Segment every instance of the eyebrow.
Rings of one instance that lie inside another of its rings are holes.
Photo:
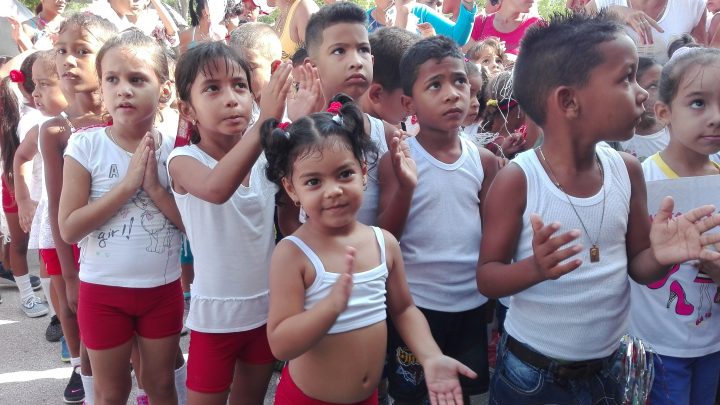
[[[348,47],[352,45],[348,43],[339,42],[337,43],[333,43],[329,45],[328,44],[328,48],[340,47],[340,46],[344,47]],[[368,42],[360,42],[355,44],[357,44],[357,46],[368,46],[371,44]]]
[[[334,171],[334,172],[338,172],[346,170],[352,168],[353,164],[353,162],[346,162],[337,167]],[[322,173],[318,172],[311,172],[309,173],[305,173],[298,176],[302,179],[305,178],[317,177],[322,175]]]

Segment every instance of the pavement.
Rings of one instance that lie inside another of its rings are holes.
[[[19,292],[15,286],[0,286],[0,296],[3,300],[0,304],[0,365],[0,405],[34,405],[47,404],[56,405],[63,404],[62,394],[72,371],[70,364],[60,361],[60,343],[50,343],[45,338],[45,331],[50,321],[50,316],[29,319],[20,308]],[[272,405],[279,374],[274,373],[263,405]],[[30,274],[38,275],[37,251],[32,251],[28,254]],[[486,395],[472,398],[471,405],[487,405]],[[189,335],[181,338],[181,348],[186,356],[189,344]],[[135,404],[135,384],[128,403]],[[38,296],[43,297],[42,290],[35,292]]]

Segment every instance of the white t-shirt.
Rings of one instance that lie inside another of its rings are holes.
[[[629,141],[620,142],[620,146],[622,150],[638,158],[642,162],[647,158],[665,149],[669,143],[670,137],[669,133],[665,127],[659,131],[653,134],[647,135],[634,135]]]
[[[23,104],[20,107],[21,116],[18,123],[17,132],[20,142],[22,142],[30,131],[35,127],[39,127],[52,117],[47,116],[38,110]],[[26,182],[30,193],[30,198],[35,201],[39,201],[42,191],[43,186],[42,171],[43,163],[39,154],[36,154],[32,161],[32,174],[30,178],[26,178]]]
[[[377,159],[373,162],[369,162],[367,175],[368,181],[363,196],[362,204],[357,214],[357,220],[362,223],[368,225],[373,226],[377,224],[377,220],[379,205],[380,192],[378,168],[380,159],[388,150],[388,146],[386,141],[384,124],[382,120],[376,118],[366,114],[370,122],[371,131],[370,136],[372,141],[378,149]]]
[[[638,52],[639,56],[651,57],[659,63],[664,64],[668,59],[667,53],[668,47],[674,40],[679,38],[684,33],[691,33],[695,26],[699,23],[702,16],[706,11],[706,4],[704,0],[668,0],[667,6],[663,13],[658,20],[658,25],[665,31],[661,33],[652,28],[653,45],[638,45]],[[629,7],[628,0],[596,0],[598,10],[602,10],[610,6],[620,6]],[[628,27],[627,29],[628,34],[639,44],[638,36],[633,30]]]
[[[656,282],[646,286],[631,282],[630,332],[649,342],[657,353],[667,356],[686,358],[699,357],[720,351],[720,305],[714,302],[719,287],[705,274],[691,264],[686,262],[673,267],[667,276]],[[647,182],[677,178],[677,174],[663,161],[659,154],[655,154],[643,162],[643,171]]]
[[[248,186],[241,185],[226,203],[214,204],[200,199],[189,193],[181,194],[173,191],[193,253],[195,274],[190,310],[186,324],[191,330],[209,333],[226,333],[250,330],[264,325],[267,321],[269,297],[269,266],[274,244],[274,198],[279,189],[277,185],[269,181],[265,175],[266,159],[262,154],[252,169]],[[213,169],[219,163],[194,144],[174,149],[168,160],[181,156],[188,156]]]
[[[102,285],[137,288],[150,288],[168,284],[180,278],[180,232],[161,212],[145,191],[139,189],[134,196],[125,203],[121,209],[99,228],[94,230],[79,243],[81,250],[79,277],[82,281]],[[114,143],[106,133],[106,128],[93,128],[74,134],[70,139],[64,154],[73,158],[90,173],[91,183],[89,199],[90,203],[100,198],[121,182],[126,175],[132,155]],[[155,152],[154,157],[157,161],[157,170],[160,184],[169,191],[169,184],[166,166],[168,157],[173,148],[175,140],[174,134],[163,134],[160,146]]]

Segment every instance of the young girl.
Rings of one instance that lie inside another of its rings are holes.
[[[479,119],[485,107],[484,96],[485,85],[487,82],[487,72],[485,68],[480,68],[475,64],[470,61],[466,61],[465,66],[467,71],[467,75],[470,86],[470,105],[469,110],[463,123],[463,134],[471,140],[475,141],[481,123]]]
[[[504,70],[508,62],[507,56],[505,52],[505,48],[501,41],[496,37],[489,37],[478,43],[468,50],[467,57],[470,62],[487,69],[490,75],[494,75]]]
[[[187,325],[191,330],[187,383],[189,404],[225,404],[232,384],[230,403],[262,404],[274,360],[267,341],[266,327],[268,307],[268,271],[274,242],[273,219],[277,186],[267,180],[264,175],[265,157],[260,155],[259,124],[251,128],[254,97],[251,90],[251,68],[230,47],[219,42],[204,42],[184,53],[177,66],[176,79],[182,117],[193,123],[192,145],[176,148],[168,159],[173,193],[182,217],[188,239],[193,248],[195,274]],[[264,90],[260,116],[263,120],[282,116],[289,86],[290,64],[282,64]],[[279,206],[280,217],[288,211],[287,204]],[[297,210],[289,210],[291,217],[297,218]]]
[[[76,316],[79,285],[77,260],[79,252],[76,246],[65,243],[60,236],[58,221],[58,209],[62,186],[63,160],[64,153],[69,137],[79,129],[105,124],[100,115],[103,109],[98,94],[99,84],[95,69],[95,57],[104,42],[116,34],[116,27],[106,20],[89,13],[78,13],[69,17],[60,28],[55,46],[55,65],[62,89],[68,103],[67,109],[62,112],[61,116],[49,120],[41,127],[38,140],[43,161],[49,223],[55,248],[42,251],[45,263],[57,262],[55,266],[59,266],[62,277],[56,278],[55,289],[63,292],[58,294],[59,308],[69,308],[70,314],[63,323],[64,336],[71,355],[71,364],[76,375],[81,361],[80,336]],[[91,370],[85,351],[83,349],[82,370],[81,378],[85,396],[85,402],[89,405],[94,404]],[[78,385],[71,390],[81,389]]]
[[[308,216],[307,221],[291,236],[280,242],[273,254],[270,272],[270,309],[268,321],[268,337],[273,354],[279,359],[290,360],[284,369],[275,398],[275,404],[377,404],[377,384],[381,378],[386,346],[386,292],[388,311],[400,333],[412,349],[418,362],[424,366],[426,380],[433,403],[461,403],[462,397],[457,374],[475,377],[474,372],[456,361],[444,356],[433,340],[426,320],[412,302],[405,279],[402,258],[398,243],[389,232],[358,223],[356,214],[362,202],[367,170],[365,158],[373,147],[364,133],[364,116],[353,103],[332,103],[329,113],[316,113],[288,125],[269,119],[262,126],[262,143],[268,160],[267,175],[269,179],[282,185],[294,203],[304,209]],[[392,150],[395,162],[401,167],[407,158],[396,138]]]
[[[657,119],[654,108],[657,101],[658,92],[658,88],[662,66],[652,59],[644,57],[640,57],[638,62],[637,77],[638,84],[648,92],[648,97],[643,104],[645,109],[640,122],[636,127],[635,135],[629,140],[624,142],[620,142],[620,150],[629,153],[637,158],[642,162],[648,157],[664,149],[667,145],[669,141],[669,135],[666,129],[665,123]]]
[[[510,159],[516,154],[524,150],[526,145],[532,146],[535,140],[533,139],[528,142],[525,121],[525,114],[520,108],[513,94],[513,82],[512,71],[506,71],[493,76],[487,86],[486,105],[482,119],[482,126],[480,136],[484,138],[482,142],[487,148],[499,156]]]
[[[190,5],[190,13],[191,27],[180,33],[179,40],[179,52],[181,54],[192,48],[201,42],[224,40],[228,33],[226,27],[220,20],[212,21],[211,11],[208,4],[208,0],[194,0]]]
[[[88,129],[76,134],[68,143],[63,171],[63,184],[58,217],[61,235],[67,243],[80,243],[80,293],[82,297],[78,304],[78,322],[92,365],[96,397],[99,403],[124,403],[128,398],[131,386],[128,364],[135,337],[143,360],[142,378],[150,403],[177,403],[173,373],[177,352],[183,312],[179,259],[181,219],[168,188],[167,174],[164,167],[175,140],[172,134],[162,134],[153,127],[159,103],[169,98],[168,63],[162,46],[136,29],[129,29],[107,41],[97,54],[96,66],[105,105],[113,121],[111,126]]]
[[[631,331],[651,344],[656,353],[655,378],[650,398],[651,404],[696,405],[713,405],[720,375],[720,320],[717,315],[720,311],[716,294],[717,286],[703,269],[692,262],[686,262],[673,267],[667,277],[646,286],[631,282]],[[643,171],[647,182],[685,177],[715,175],[720,174],[720,165],[711,161],[708,156],[720,150],[718,135],[720,127],[720,71],[716,68],[720,62],[720,50],[699,48],[685,51],[680,55],[676,54],[663,69],[655,112],[660,120],[667,125],[670,135],[669,144],[662,151],[651,156],[643,163]]]

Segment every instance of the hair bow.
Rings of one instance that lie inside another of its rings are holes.
[[[287,130],[290,124],[289,122],[282,122],[278,124],[277,127],[283,130]]]
[[[274,74],[277,69],[281,64],[282,62],[279,60],[274,60],[271,64],[271,74]]]
[[[489,107],[497,107],[498,105],[498,101],[494,99],[490,99],[486,102],[486,106]]]
[[[330,104],[326,111],[334,115],[338,115],[339,114],[342,107],[342,103],[336,101],[331,103]]]
[[[25,80],[25,76],[23,72],[19,70],[11,70],[9,76],[12,82],[17,83],[23,83]]]

